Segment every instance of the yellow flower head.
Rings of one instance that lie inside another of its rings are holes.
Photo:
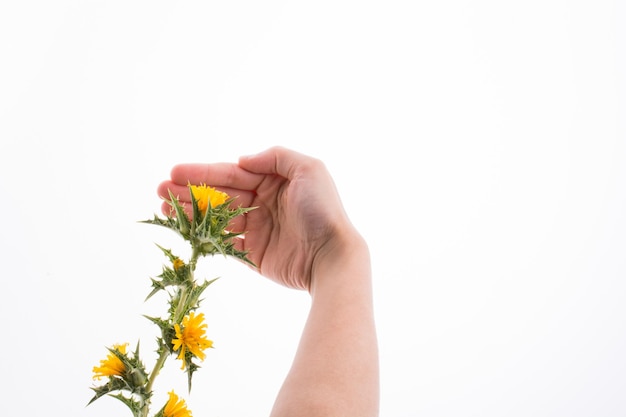
[[[179,258],[175,258],[172,262],[174,270],[177,271],[182,267],[184,267],[185,264],[184,261]]]
[[[100,361],[100,366],[94,366],[93,369],[94,374],[93,379],[98,379],[99,381],[101,377],[120,376],[124,373],[126,369],[124,364],[122,362],[114,353],[110,352],[106,358],[106,359]],[[112,347],[122,354],[126,354],[126,348],[127,344],[117,344]]]
[[[190,185],[191,191],[198,204],[198,208],[202,214],[205,214],[207,209],[209,205],[213,208],[225,203],[229,198],[228,194],[217,190],[205,184],[197,185]]]
[[[172,341],[174,351],[180,350],[178,358],[183,361],[182,369],[185,369],[185,357],[187,351],[204,361],[205,356],[204,350],[213,346],[213,342],[205,337],[205,330],[207,326],[204,322],[204,314],[202,313],[196,316],[192,311],[188,316],[184,317],[182,323],[182,329],[179,324],[175,324],[175,329],[176,337]]]
[[[187,408],[185,400],[180,398],[172,391],[167,394],[169,394],[169,398],[164,408],[163,413],[163,417],[192,417],[191,411]]]

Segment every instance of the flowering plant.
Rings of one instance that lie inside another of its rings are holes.
[[[133,353],[127,352],[128,343],[116,344],[108,348],[108,356],[93,368],[93,379],[105,382],[91,388],[95,393],[89,404],[107,394],[123,402],[131,411],[134,417],[147,417],[150,411],[154,382],[169,356],[175,355],[181,362],[181,368],[187,375],[188,390],[191,390],[192,376],[199,367],[197,360],[203,361],[206,356],[204,351],[214,345],[206,336],[206,326],[203,313],[197,313],[203,291],[218,278],[198,283],[194,276],[198,260],[202,256],[220,254],[237,258],[252,265],[245,252],[235,248],[233,239],[242,235],[228,230],[227,226],[232,219],[247,212],[253,208],[230,208],[232,200],[227,194],[205,185],[189,185],[193,216],[188,216],[183,203],[170,192],[171,213],[164,218],[156,217],[142,222],[168,228],[174,231],[191,245],[190,259],[186,262],[169,250],[157,245],[169,260],[169,265],[163,267],[162,273],[156,278],[152,278],[152,290],[145,300],[164,290],[168,295],[168,308],[165,317],[145,317],[159,328],[160,335],[157,339],[157,358],[152,370],[148,372],[140,356],[139,341]],[[153,417],[191,417],[191,413],[186,404],[174,391],[170,391],[168,400]]]

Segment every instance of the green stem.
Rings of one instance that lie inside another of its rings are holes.
[[[154,381],[162,368],[166,360],[169,353],[168,349],[163,349],[151,373],[146,386],[146,391],[148,394],[148,398],[146,398],[142,411],[142,417],[147,417],[149,409],[150,403],[150,398]]]
[[[199,259],[200,253],[200,252],[196,245],[192,243],[192,252],[189,263],[190,269],[190,276],[189,278],[192,283],[194,280],[194,272],[196,268],[198,257]]]
[[[190,287],[192,288],[194,281],[194,273],[200,253],[195,247],[193,247],[192,254],[189,263],[189,275],[187,278],[187,280],[190,285],[182,287],[178,303],[175,311],[173,317],[173,323],[180,323],[182,320],[184,315],[187,311],[187,299]]]
[[[163,348],[148,379],[146,386],[146,391],[148,394],[142,409],[142,417],[148,417],[152,387],[156,378],[163,366],[169,354],[169,349]],[[173,323],[180,323],[186,311],[187,298],[190,287],[182,286],[177,306],[172,318],[173,318]],[[192,284],[194,281],[194,273],[200,253],[194,246],[189,264],[189,279]]]

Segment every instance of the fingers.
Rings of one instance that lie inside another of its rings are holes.
[[[171,181],[163,183],[159,188],[159,195],[166,198],[170,197],[167,191],[169,189],[176,195],[182,191],[186,192],[187,184],[206,184],[224,191],[232,195],[239,195],[239,192],[229,192],[225,189],[248,191],[256,190],[267,174],[279,175],[288,179],[293,179],[299,169],[305,169],[313,165],[322,164],[316,159],[282,147],[272,147],[256,155],[240,157],[239,164],[227,163],[199,164],[182,164],[174,166],[171,172]]]
[[[247,171],[232,163],[216,163],[214,164],[182,164],[174,166],[171,172],[171,180],[164,181],[158,187],[157,192],[160,197],[166,200],[170,200],[170,192],[183,203],[187,203],[191,201],[188,184],[206,184],[228,194],[233,200],[232,205],[248,207],[252,205],[256,188],[265,176]],[[166,201],[162,208],[163,213],[168,214],[171,208]]]
[[[300,170],[304,170],[313,165],[318,165],[322,163],[319,160],[282,147],[272,147],[258,154],[250,156],[244,156],[239,159],[239,166],[252,173],[261,174],[277,174],[290,180],[295,178]]]
[[[227,187],[242,190],[254,190],[262,180],[263,176],[243,169],[236,164],[230,163],[215,163],[211,164],[183,164],[174,166],[171,172],[171,179],[173,183],[184,186],[188,184],[206,184],[215,187]]]

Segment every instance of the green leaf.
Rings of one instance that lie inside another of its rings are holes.
[[[164,219],[159,217],[156,214],[153,219],[151,219],[140,221],[140,223],[157,225],[171,229],[177,232],[179,232],[179,228],[177,223],[175,219],[169,217]]]
[[[191,355],[186,355],[185,360],[186,371],[187,375],[188,385],[188,392],[191,392],[192,384],[192,377],[194,372],[198,370],[200,366],[192,362],[191,357]],[[189,356],[189,359],[186,357]]]
[[[148,295],[145,300],[147,300],[160,291],[164,290],[168,287],[173,286],[186,285],[185,281],[186,279],[185,275],[178,273],[171,268],[164,266],[161,274],[157,277],[162,279],[160,281],[151,277],[152,285],[152,291]]]
[[[123,379],[116,377],[110,377],[107,383],[103,385],[96,387],[91,388],[95,393],[94,397],[89,401],[88,405],[89,405],[99,398],[111,392],[123,390],[127,388],[127,384]]]
[[[211,280],[206,281],[200,285],[195,285],[191,290],[188,295],[186,304],[184,307],[185,314],[186,316],[189,312],[198,308],[201,301],[200,297],[205,289],[214,282],[219,279],[219,277]]]
[[[146,301],[161,290],[165,290],[166,286],[164,285],[162,281],[159,281],[153,278],[151,278],[153,290],[147,296],[144,301]]]
[[[170,198],[170,204],[173,208],[176,214],[176,219],[179,228],[179,232],[184,236],[189,234],[191,230],[191,222],[185,211],[183,207],[180,203],[178,197],[174,196],[172,192],[168,190]],[[168,218],[172,218],[169,215]]]
[[[110,396],[119,400],[126,405],[127,405],[132,412],[134,417],[141,417],[141,414],[143,406],[142,402],[136,400],[125,396],[121,393],[114,395],[110,395]]]
[[[144,317],[151,321],[159,327],[161,331],[162,338],[158,338],[158,342],[159,348],[158,347],[159,354],[162,348],[167,349],[169,353],[172,353],[171,342],[175,335],[175,331],[172,324],[168,321],[160,318],[147,316],[145,314]]]

